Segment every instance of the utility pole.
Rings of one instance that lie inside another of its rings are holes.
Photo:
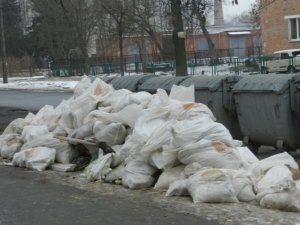
[[[6,51],[5,37],[4,30],[3,12],[3,0],[2,0],[0,6],[0,15],[1,33],[1,42],[2,52],[1,56],[2,60],[3,78],[3,83],[8,83],[8,73],[7,68]]]

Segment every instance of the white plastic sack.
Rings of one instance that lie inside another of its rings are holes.
[[[300,194],[299,190],[295,190],[291,191],[286,192],[269,194],[265,196],[261,199],[260,204],[263,207],[271,209],[275,209],[284,211],[293,212],[299,212],[300,210]]]
[[[166,196],[185,196],[189,195],[187,187],[188,185],[188,180],[186,179],[182,180],[179,180],[174,182],[170,184],[168,189],[166,193]]]
[[[73,162],[73,160],[77,158],[79,154],[79,152],[71,147],[68,143],[68,142],[55,138],[50,134],[51,135],[47,135],[36,138],[30,141],[25,143],[22,147],[22,151],[23,150],[30,148],[41,147],[46,147],[51,148],[56,150],[56,154],[55,161],[59,163],[68,164]]]
[[[177,160],[177,156],[179,149],[176,149],[171,146],[168,146],[164,145],[161,150],[158,150],[152,153],[150,156],[149,162],[155,167],[159,169],[171,168],[179,164],[179,161]]]
[[[109,172],[108,173],[105,178],[105,182],[112,183],[116,181],[120,181],[122,179],[122,175],[124,171],[125,167],[124,164],[120,164],[119,166],[113,169]]]
[[[10,123],[5,129],[2,134],[2,135],[11,134],[16,134],[21,135],[24,127],[28,125],[29,125],[29,121],[26,120],[21,118],[19,118],[15,120]]]
[[[162,146],[167,145],[169,145],[172,137],[171,128],[173,122],[174,124],[174,121],[172,120],[165,123],[163,123],[155,129],[153,131],[150,135],[146,140],[146,142],[142,148],[141,150],[141,154],[142,154],[146,157],[147,157],[153,152],[162,148]]]
[[[21,140],[19,135],[13,134],[8,134],[0,136],[0,153],[1,157],[8,159],[12,159],[15,153],[17,153],[20,149],[22,145]]]
[[[86,166],[85,172],[88,181],[92,181],[101,180],[105,179],[106,175],[111,171],[110,167],[112,160],[112,154],[108,153],[110,154],[105,155],[102,157],[94,161],[87,167]]]
[[[283,153],[277,154],[252,164],[250,169],[249,169],[253,175],[253,179],[254,179],[258,182],[265,174],[270,168],[277,166],[285,166],[283,165],[289,166],[292,168],[297,169],[299,168],[298,165],[292,156],[285,152]]]
[[[126,128],[120,123],[112,123],[107,125],[103,125],[101,122],[97,122],[94,124],[93,131],[93,132],[96,138],[99,142],[105,142],[110,146],[118,145],[123,144],[127,134]]]
[[[154,189],[162,190],[166,190],[169,188],[170,184],[174,182],[174,181],[181,180],[185,178],[184,171],[184,166],[183,165],[176,167],[172,168],[168,168],[164,170],[162,174],[160,176],[154,187]]]
[[[94,123],[98,121],[104,124],[117,123],[121,123],[130,127],[133,128],[137,119],[142,111],[143,110],[141,105],[137,105],[133,104],[125,107],[120,111],[115,113],[109,112],[102,110],[104,108],[100,108],[97,110],[95,110],[88,114],[84,120],[84,123]]]
[[[240,161],[233,150],[233,149],[227,146],[223,143],[218,141],[212,141],[204,139],[198,142],[186,145],[180,152],[179,150],[178,157],[179,161],[186,165],[196,162],[200,163],[204,167],[222,168],[233,169],[238,169],[240,165]]]
[[[72,131],[72,133],[70,135],[71,138],[82,139],[84,139],[85,138],[93,135],[93,128],[94,124],[90,123],[86,123],[88,124],[85,124],[78,128]]]
[[[231,135],[226,127],[220,123],[212,122],[205,122],[198,120],[185,120],[179,121],[173,125],[173,130],[172,130],[174,137],[172,144],[176,147],[179,147],[198,142],[203,139],[214,141],[219,141],[225,144],[230,147],[234,147],[234,142]]]
[[[43,136],[48,135],[50,134],[48,130],[47,126],[43,125],[39,126],[25,126],[22,133],[21,138],[24,143],[30,142],[31,141],[37,138],[39,138]]]
[[[122,182],[124,186],[129,188],[132,189],[137,189],[148,188],[154,185],[155,179],[152,177],[157,170],[153,167],[148,164],[147,162],[139,160],[131,160],[133,161],[129,161],[125,168],[125,169],[122,176]]]
[[[83,94],[91,85],[91,81],[89,77],[85,75],[82,78],[77,84],[74,88],[74,96],[75,98]]]
[[[59,120],[62,114],[62,112],[60,108],[54,109],[54,107],[50,105],[46,105],[41,109],[40,109],[36,115],[30,120],[31,125],[41,126],[39,125],[46,125],[49,131],[52,131],[57,127],[58,123]]]
[[[33,148],[24,150],[19,152],[14,155],[12,162],[14,166],[25,167],[30,169],[39,171],[43,171],[52,164],[54,163],[56,151],[57,150],[45,147],[36,147],[38,148]]]
[[[285,166],[275,166],[270,169],[257,184],[257,189],[258,193],[265,192],[269,192],[273,190],[276,192],[283,190],[292,186],[293,180],[292,174],[290,170]]]
[[[189,86],[189,87],[173,85],[169,96],[172,99],[185,102],[195,102],[195,90],[194,85]]]
[[[234,203],[238,202],[235,190],[231,180],[230,176],[221,170],[215,169],[209,169],[207,170],[201,171],[195,174],[188,179],[188,183],[187,187],[188,191],[192,197],[194,203],[203,203],[201,202],[210,203]]]

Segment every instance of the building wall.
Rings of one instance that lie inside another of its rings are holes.
[[[300,48],[300,41],[289,41],[289,37],[288,20],[283,17],[293,15],[300,15],[300,0],[282,0],[278,1],[270,0],[261,0],[261,23],[263,54],[270,54],[276,51],[285,49],[296,48]]]

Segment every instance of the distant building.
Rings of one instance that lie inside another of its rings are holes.
[[[300,48],[300,7],[299,0],[282,0],[278,1],[270,0],[261,0],[260,12],[261,20],[261,27],[263,46],[262,44],[264,54],[270,54],[276,51],[286,49]]]

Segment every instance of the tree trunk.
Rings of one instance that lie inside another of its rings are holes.
[[[198,17],[200,21],[200,26],[206,40],[208,44],[209,57],[211,58],[215,58],[215,46],[208,31],[206,27],[206,20],[204,16],[198,16]]]
[[[178,32],[183,32],[183,25],[181,7],[181,1],[179,0],[171,0],[172,21],[173,27],[173,41],[175,52],[176,72],[176,76],[187,76],[187,65],[186,58],[185,43],[185,39],[183,38],[179,38],[178,36]]]
[[[122,28],[120,28],[119,31],[119,43],[120,59],[120,70],[121,76],[124,76],[124,63],[123,48],[123,35]]]

